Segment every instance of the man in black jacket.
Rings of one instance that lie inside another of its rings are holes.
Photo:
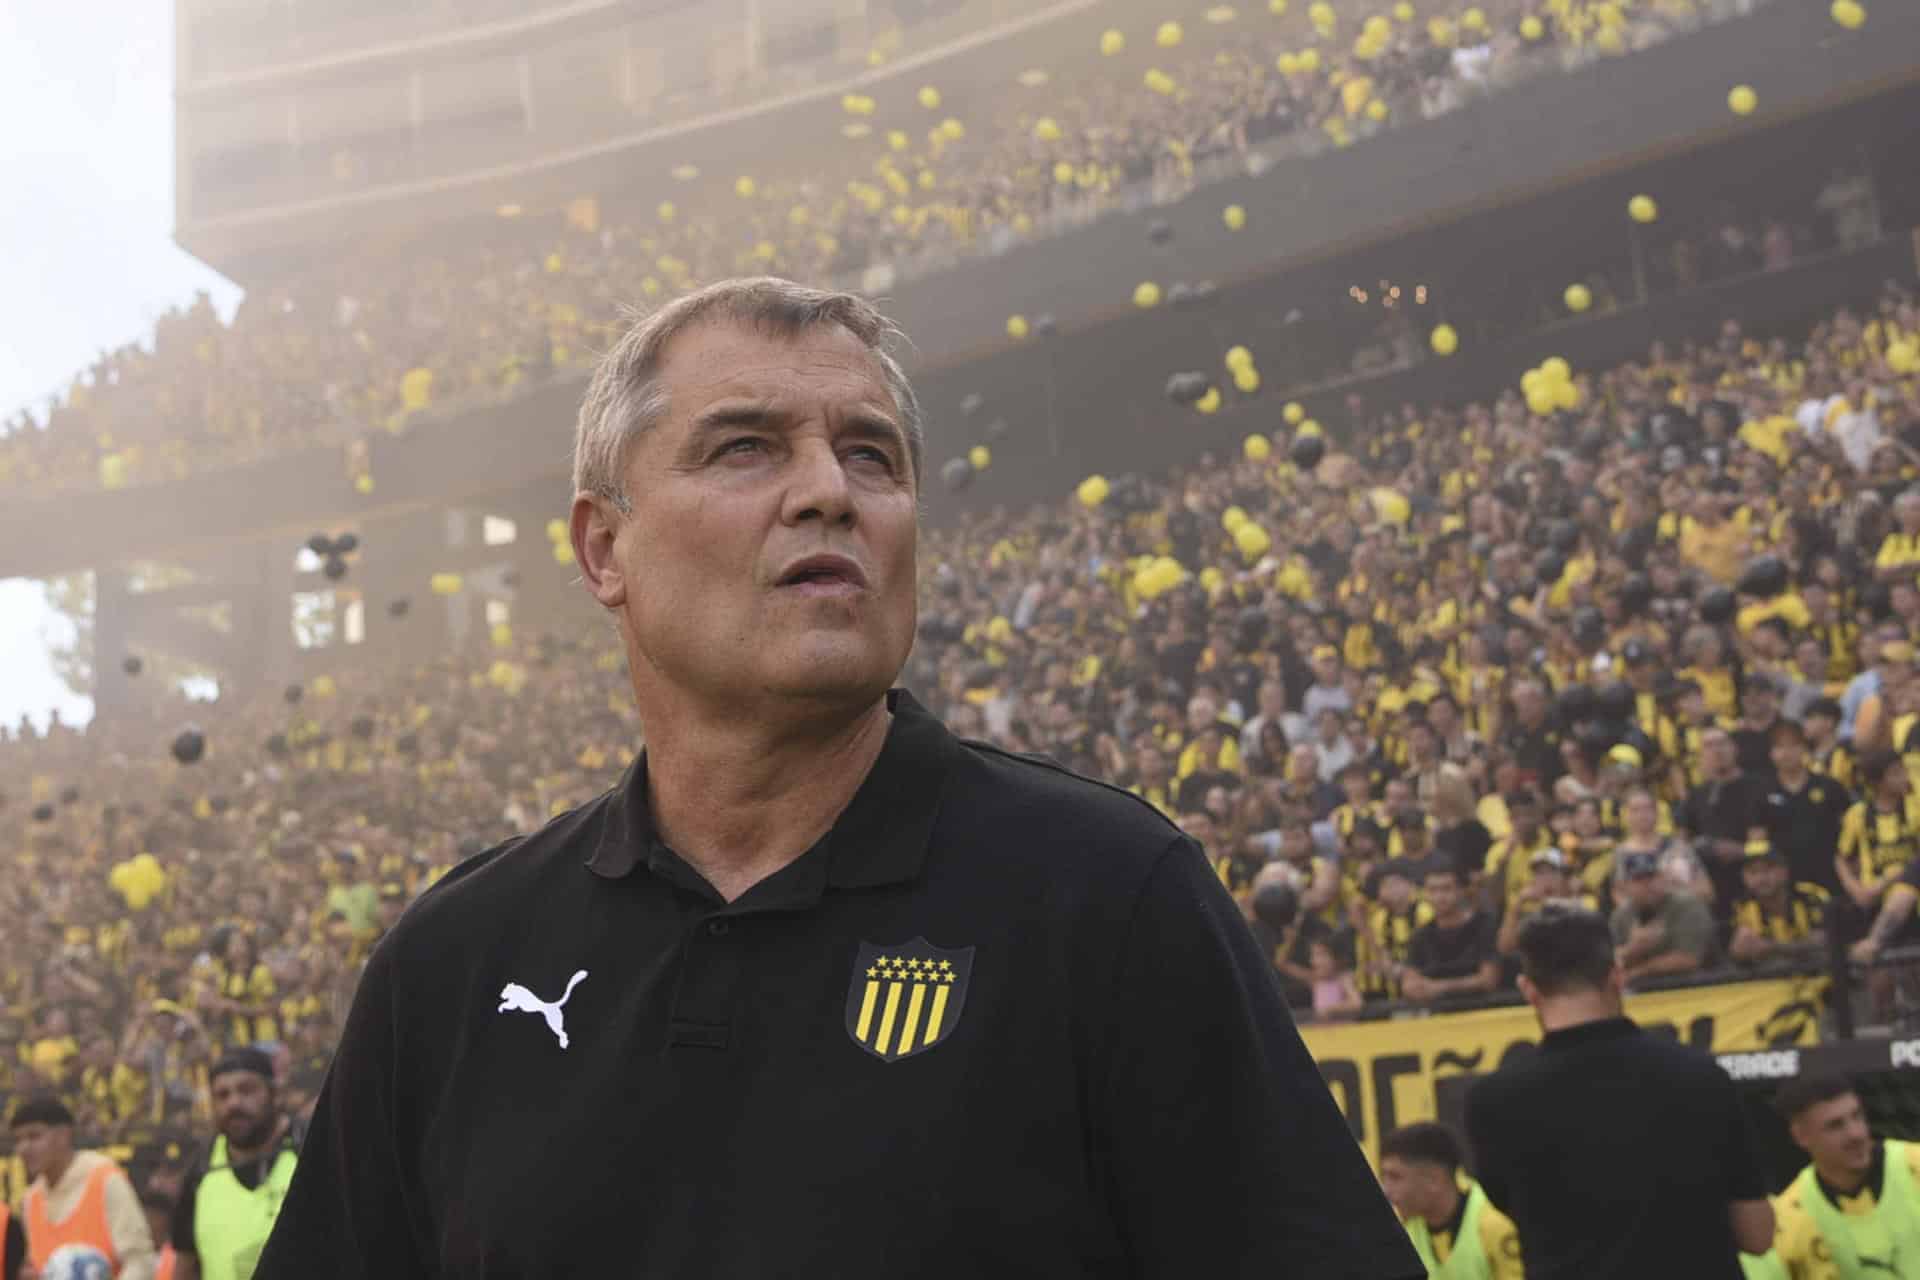
[[[1593,911],[1556,905],[1544,908],[1520,932],[1521,987],[1544,1031],[1538,1054],[1478,1082],[1467,1099],[1467,1125],[1482,1187],[1519,1228],[1528,1280],[1650,1280],[1654,1277],[1740,1280],[1739,1250],[1759,1254],[1771,1246],[1774,1219],[1748,1128],[1731,1081],[1710,1056],[1643,1032],[1622,1010],[1623,973],[1616,962],[1606,921]]]

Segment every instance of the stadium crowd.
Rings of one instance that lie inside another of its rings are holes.
[[[1920,887],[1920,810],[1910,798],[1920,762],[1920,384],[1888,365],[1888,348],[1920,337],[1920,305],[1892,285],[1865,309],[1839,311],[1800,344],[1746,338],[1731,321],[1715,343],[1655,348],[1643,362],[1575,375],[1579,408],[1533,415],[1515,392],[1488,404],[1371,406],[1356,396],[1336,437],[1305,421],[1165,477],[1118,477],[1044,510],[984,513],[925,537],[920,639],[905,680],[960,732],[1051,757],[1132,790],[1194,835],[1265,939],[1303,1017],[1335,1018],[1495,993],[1509,986],[1517,925],[1547,901],[1574,898],[1608,912],[1635,981],[1762,962],[1832,936],[1862,956],[1911,936]],[[225,1051],[263,1045],[293,1115],[314,1093],[362,959],[407,902],[462,856],[535,825],[607,787],[638,745],[619,652],[603,639],[545,635],[403,672],[345,669],[301,688],[189,706],[155,687],[145,712],[84,730],[22,726],[0,743],[0,802],[16,873],[0,890],[15,928],[0,939],[0,1086],[8,1106],[51,1091],[73,1111],[83,1143],[107,1145],[163,1192],[212,1120],[208,1069]]]
[[[701,190],[684,208],[580,201],[565,219],[501,219],[433,244],[390,244],[248,294],[229,325],[205,298],[160,319],[151,340],[104,353],[41,413],[18,410],[0,429],[0,492],[83,490],[172,481],[191,471],[240,464],[277,450],[403,429],[415,415],[509,397],[528,380],[586,365],[618,325],[620,305],[667,297],[725,275],[772,272],[808,282],[852,284],[866,268],[888,263],[899,275],[938,267],[1150,198],[1170,201],[1212,177],[1259,167],[1290,151],[1352,144],[1402,121],[1433,117],[1527,75],[1631,51],[1750,7],[1730,0],[1551,0],[1537,12],[1514,0],[1428,13],[1403,3],[1363,24],[1322,4],[1274,5],[1282,16],[1239,14],[1250,38],[1208,42],[1204,17],[1165,54],[1158,89],[1123,75],[1082,75],[1001,98],[985,119],[969,123],[901,103],[887,116],[848,115],[846,126],[862,133],[843,177],[741,174],[732,190]],[[934,128],[902,130],[905,112],[920,112]]]

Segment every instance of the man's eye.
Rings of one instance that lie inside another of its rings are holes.
[[[762,441],[754,437],[742,437],[726,442],[714,453],[716,457],[731,454],[742,453],[762,447]]]
[[[861,446],[851,451],[852,456],[864,456],[890,468],[893,464],[893,459],[885,450],[871,446]]]

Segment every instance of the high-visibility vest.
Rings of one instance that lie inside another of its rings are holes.
[[[224,1135],[215,1138],[207,1169],[196,1189],[194,1220],[195,1243],[202,1280],[250,1280],[291,1183],[296,1157],[289,1148],[279,1151],[267,1175],[257,1187],[248,1190],[232,1172]]]
[[[39,1181],[28,1192],[24,1205],[30,1257],[36,1269],[43,1270],[54,1251],[65,1244],[85,1244],[101,1250],[117,1273],[121,1261],[114,1247],[106,1209],[106,1186],[111,1177],[122,1174],[117,1165],[103,1159],[88,1175],[80,1200],[68,1217],[55,1224],[47,1213],[47,1183]]]
[[[1438,1261],[1429,1228],[1422,1218],[1408,1219],[1405,1225],[1417,1253],[1427,1268],[1429,1276],[1452,1280],[1491,1280],[1493,1273],[1479,1230],[1480,1215],[1486,1203],[1485,1194],[1478,1182],[1470,1182],[1466,1195],[1466,1206],[1449,1255],[1445,1263]]]
[[[1905,1276],[1920,1274],[1920,1200],[1909,1165],[1906,1144],[1890,1138],[1884,1142],[1884,1170],[1881,1193],[1872,1212],[1862,1215],[1845,1214],[1826,1197],[1811,1164],[1796,1178],[1801,1204],[1813,1219],[1842,1277],[1848,1280],[1869,1274],[1862,1266],[1863,1257],[1875,1261],[1874,1274]]]

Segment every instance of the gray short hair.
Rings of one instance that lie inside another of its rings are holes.
[[[839,325],[858,339],[876,356],[894,398],[909,448],[912,474],[917,484],[922,474],[923,426],[918,400],[891,348],[906,340],[901,330],[867,301],[850,293],[820,290],[775,277],[749,277],[715,282],[636,320],[599,361],[579,411],[573,453],[573,490],[605,498],[624,514],[632,512],[631,498],[624,489],[624,467],[631,442],[665,416],[668,395],[657,379],[661,358],[672,338],[703,320],[724,319],[776,337],[790,337],[822,325]]]

